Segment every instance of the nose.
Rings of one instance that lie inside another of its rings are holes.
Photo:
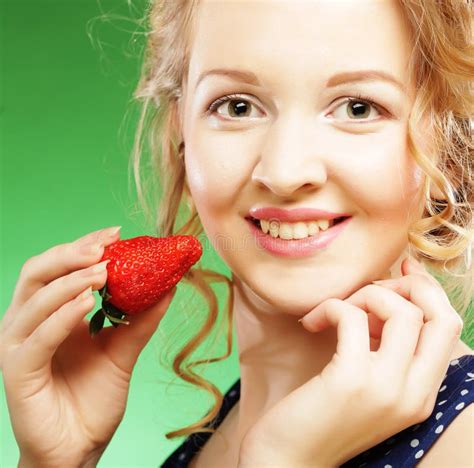
[[[327,171],[324,159],[320,153],[320,147],[316,135],[315,126],[310,124],[307,116],[293,114],[285,116],[281,115],[269,128],[265,135],[265,140],[258,163],[255,167],[252,176],[252,182],[264,185],[277,195],[282,196],[289,196],[298,191],[308,191],[323,186],[327,180]]]

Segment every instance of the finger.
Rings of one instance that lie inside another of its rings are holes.
[[[107,276],[106,266],[110,259],[88,268],[74,272],[61,278],[56,279],[36,292],[23,306],[15,319],[6,331],[8,339],[11,343],[21,343],[41,325],[46,320],[52,315],[64,304],[73,299],[82,291],[89,286],[96,290],[104,286]]]
[[[378,354],[382,361],[386,362],[395,375],[406,375],[410,367],[418,342],[423,323],[423,310],[391,290],[375,285],[367,285],[350,296],[346,301],[362,309],[375,315],[384,322]]]
[[[70,334],[73,329],[79,324],[95,305],[95,299],[92,293],[91,287],[89,287],[72,300],[64,304],[46,320],[42,322],[26,340],[20,345],[16,362],[16,368],[20,370],[23,375],[36,372],[50,365],[51,360],[60,345]]]
[[[440,283],[429,273],[424,264],[412,257],[408,257],[402,262],[401,266],[402,274],[405,276],[411,274],[418,274],[427,278],[428,281],[435,287],[436,287],[441,296],[443,296],[449,303],[449,299]]]
[[[396,279],[377,282],[377,285],[382,286],[396,293],[423,310],[425,323],[432,320],[444,320],[445,322],[457,322],[460,327],[462,327],[462,319],[453,308],[447,295],[440,285],[434,278],[430,278],[418,272]],[[420,349],[421,341],[419,347]]]
[[[42,253],[28,259],[22,267],[13,295],[12,302],[15,305],[10,309],[15,310],[22,305],[41,288],[52,281],[67,274],[95,263],[101,259],[104,247],[116,241],[119,237],[119,232],[111,233],[121,227],[112,227],[90,233],[74,241],[54,246]],[[98,246],[96,251],[91,251],[93,244]]]
[[[111,360],[121,369],[127,372],[131,372],[140,354],[158,327],[168,308],[176,292],[177,288],[176,286],[171,290],[154,306],[136,315],[128,318],[129,325],[121,324],[117,327],[109,327],[103,328],[99,334],[93,338],[98,339],[102,344],[104,349]]]
[[[422,274],[426,274],[427,276],[431,276],[423,263],[412,256],[407,256],[401,264],[401,269],[404,276],[411,273],[418,272]]]
[[[424,311],[425,323],[421,331],[420,336],[408,377],[411,386],[421,382],[430,383],[436,388],[442,381],[449,365],[449,359],[462,331],[463,323],[462,319],[451,305],[444,291],[440,291],[440,287],[424,275],[414,273],[398,279],[394,282],[382,282],[381,286],[389,288]]]
[[[368,321],[367,314],[351,304],[335,298],[331,298],[323,302],[314,309],[304,316],[301,322],[308,331],[315,332],[321,331],[329,326],[337,327],[337,354],[356,361],[367,362],[370,351],[370,345],[368,329]]]

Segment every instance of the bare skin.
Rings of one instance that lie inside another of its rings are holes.
[[[22,268],[11,302],[0,324],[0,366],[2,370],[8,407],[14,433],[20,452],[20,466],[50,467],[73,466],[95,466],[121,421],[126,407],[131,375],[138,356],[158,326],[174,294],[174,289],[154,307],[130,321],[130,325],[117,328],[107,327],[92,339],[89,334],[86,314],[97,307],[93,294],[81,301],[80,294],[90,286],[94,291],[102,288],[106,281],[106,270],[94,272],[93,268],[103,255],[104,247],[118,240],[120,235],[106,236],[110,229],[91,233],[73,242],[55,246],[40,254],[27,260]],[[92,246],[98,246],[94,252],[90,250]]]
[[[190,468],[208,468],[237,467],[239,458],[240,449],[239,440],[237,436],[240,407],[240,401],[238,401],[231,410],[219,427],[217,432],[213,434],[206,444],[197,455],[193,458],[189,464]],[[451,437],[449,443],[443,444],[443,451],[437,449],[441,445],[438,441],[417,464],[421,467],[446,466],[454,466],[453,459],[453,445],[452,441],[456,440],[458,445],[460,440],[468,439],[472,440],[469,434],[474,435],[472,423],[466,437],[466,431],[460,431],[458,436]],[[452,360],[465,355],[473,355],[474,351],[460,339],[449,359]],[[459,421],[457,418],[447,429],[444,433],[442,438],[449,438],[448,430],[456,435],[455,430]]]
[[[185,153],[187,181],[203,226],[215,249],[232,270],[236,293],[234,313],[242,381],[240,401],[223,430],[229,431],[232,443],[228,452],[219,444],[213,453],[199,455],[195,466],[212,466],[213,458],[229,452],[229,466],[234,466],[240,442],[268,409],[312,377],[317,376],[332,358],[337,343],[336,330],[330,329],[311,335],[295,320],[330,298],[345,299],[375,279],[400,277],[400,262],[408,254],[407,231],[412,221],[421,217],[423,206],[423,178],[407,149],[407,123],[416,90],[407,73],[412,44],[409,28],[395,1],[297,1],[219,2],[202,0],[180,110]],[[304,260],[276,257],[253,244],[245,217],[253,206],[273,206],[287,208],[311,207],[352,214],[352,225],[327,248]],[[400,85],[376,80],[343,84],[335,88],[328,85],[339,73],[376,68],[392,75]],[[355,123],[344,98],[365,95],[382,107]],[[420,126],[417,143],[426,148],[431,138]],[[248,111],[237,117],[232,103],[238,103]],[[220,438],[214,435],[205,447],[213,447]],[[457,354],[451,350],[443,359]]]

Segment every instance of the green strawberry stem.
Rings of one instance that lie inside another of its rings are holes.
[[[108,301],[111,297],[106,290],[106,285],[98,291],[102,298],[102,307],[94,314],[89,323],[89,332],[92,337],[99,333],[103,327],[106,316],[113,326],[116,327],[120,324],[130,325],[130,322],[124,319],[128,316]]]
[[[113,323],[119,323],[129,325],[129,322],[113,315],[109,314],[103,308],[103,312],[106,317]]]

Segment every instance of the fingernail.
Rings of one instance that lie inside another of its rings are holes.
[[[95,265],[92,267],[92,271],[93,273],[97,273],[105,271],[106,269],[107,264],[110,262],[110,259],[109,259]]]
[[[410,264],[416,268],[418,268],[424,270],[426,270],[425,269],[424,265],[413,257],[409,257],[408,259]]]
[[[107,228],[104,233],[106,237],[108,237],[112,238],[116,236],[119,231],[120,231],[122,226],[114,226],[116,227]]]
[[[305,316],[301,318],[297,321],[300,322],[303,326],[306,322],[306,319],[305,321],[306,316]]]

